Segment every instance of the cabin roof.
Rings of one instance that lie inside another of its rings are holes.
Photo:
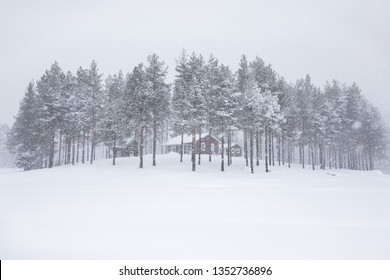
[[[162,145],[168,146],[171,145],[181,145],[181,135],[175,137],[170,139]],[[184,135],[183,138],[183,143],[186,144],[192,143],[192,135]],[[220,143],[220,139],[219,141],[218,138],[208,133],[204,133],[202,134],[201,135],[201,139],[205,138],[205,137],[210,135],[213,138],[219,143]],[[199,135],[197,133],[197,141]]]

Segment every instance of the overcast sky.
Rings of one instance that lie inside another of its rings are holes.
[[[168,64],[170,81],[174,76],[175,60],[183,48],[203,54],[206,59],[211,52],[223,63],[236,70],[241,55],[245,53],[250,60],[257,56],[272,64],[275,70],[291,82],[310,73],[313,83],[322,87],[326,80],[336,79],[347,84],[357,82],[365,96],[380,108],[389,124],[390,117],[390,1],[361,1],[357,0],[347,1],[262,1],[228,0],[224,1],[182,0],[99,1],[93,0],[34,1],[0,0],[0,123],[12,124],[27,85],[33,79],[37,81],[56,59],[64,71],[72,70],[73,74],[79,66],[88,67],[93,58],[97,61],[99,69],[106,75],[115,73],[120,69],[127,73],[137,64],[146,60],[147,55],[155,52]]]

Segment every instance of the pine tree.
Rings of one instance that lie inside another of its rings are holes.
[[[251,75],[249,65],[248,63],[245,55],[242,55],[239,65],[239,68],[237,72],[237,91],[240,96],[239,99],[241,109],[242,107],[246,105],[248,101],[246,99],[248,94],[247,93],[248,84],[251,82]],[[244,137],[244,155],[246,163],[246,166],[248,166],[248,143],[247,139],[248,131],[247,132],[248,127],[244,127],[241,125],[246,125],[245,120],[246,118],[244,114],[238,115],[239,120],[240,118],[239,123],[241,124],[240,128],[243,129]],[[242,110],[243,113],[246,111]]]
[[[192,155],[191,159],[192,165],[192,170],[195,171],[196,161],[195,148],[196,140],[196,135],[197,129],[200,135],[201,128],[206,124],[206,114],[205,110],[206,106],[205,95],[205,64],[202,56],[197,56],[194,52],[189,59],[184,50],[177,62],[176,71],[178,73],[174,82],[174,90],[172,102],[173,110],[175,116],[174,125],[176,131],[181,131],[182,139],[183,137],[184,131],[191,131],[192,135]],[[200,146],[199,149],[199,156],[198,163],[200,163]]]
[[[47,167],[50,168],[54,166],[55,140],[56,133],[59,128],[62,121],[64,108],[61,99],[64,93],[63,89],[64,85],[65,75],[62,71],[57,62],[54,62],[49,70],[46,71],[37,84],[39,101],[43,107],[40,115],[45,135],[45,144],[47,160]]]
[[[152,131],[153,135],[153,166],[156,166],[156,153],[157,139],[158,129],[163,126],[164,122],[168,119],[170,112],[170,90],[169,85],[165,83],[167,73],[167,69],[164,62],[159,61],[159,57],[155,54],[153,54],[147,57],[148,62],[148,66],[145,71],[146,73],[146,78],[148,93],[148,109],[150,110]]]
[[[102,74],[98,73],[97,63],[93,60],[90,66],[88,73],[88,89],[87,94],[88,92],[87,101],[87,110],[91,126],[91,132],[90,130],[91,138],[91,152],[90,163],[92,164],[95,157],[95,148],[98,141],[98,137],[96,129],[97,129],[99,120],[100,120],[99,115],[101,113],[102,85],[101,86]]]
[[[123,75],[120,70],[119,73],[114,75],[113,76],[109,75],[105,82],[105,86],[103,104],[104,117],[100,123],[100,129],[103,141],[113,152],[113,165],[117,164],[116,163],[117,149],[119,143],[123,142],[125,137],[125,131],[123,125],[124,113],[124,109],[122,105],[124,99],[125,89],[125,81]]]
[[[189,120],[190,122],[191,117],[189,109],[189,104],[187,103],[188,97],[190,93],[190,83],[191,79],[190,70],[188,63],[188,58],[185,50],[184,49],[179,58],[176,62],[176,70],[177,74],[174,83],[172,99],[171,104],[173,116],[172,125],[173,123],[173,129],[175,133],[181,135],[180,163],[183,161],[183,141],[184,133],[187,133],[191,131]]]
[[[235,93],[235,80],[233,74],[230,69],[226,66],[222,64],[216,73],[217,79],[215,79],[214,88],[216,96],[214,105],[212,109],[214,112],[212,113],[213,119],[212,126],[216,129],[220,131],[222,135],[221,144],[222,142],[221,153],[221,171],[224,171],[225,167],[224,155],[225,151],[224,145],[225,141],[225,135],[227,132],[228,144],[228,165],[230,165],[231,159],[230,155],[231,143],[231,135],[232,131],[236,129],[237,125],[237,119],[236,117],[238,108],[237,107],[237,96]]]
[[[147,123],[150,119],[150,111],[148,110],[149,100],[149,91],[145,70],[142,63],[133,69],[132,74],[128,76],[126,87],[129,102],[128,104],[129,108],[128,109],[132,115],[131,117],[136,131],[136,135],[138,139],[140,160],[139,167],[143,169],[143,160],[144,148],[145,132]]]
[[[27,170],[37,169],[42,167],[42,162],[45,148],[43,145],[44,136],[40,118],[40,111],[42,107],[38,98],[33,82],[30,82],[28,86],[24,97],[20,104],[19,111],[15,119],[15,122],[8,136],[7,143],[8,149],[12,152],[16,154],[16,165],[26,171]]]
[[[207,121],[206,120],[207,116],[206,111],[206,99],[205,95],[206,91],[205,88],[206,74],[205,63],[201,55],[197,56],[194,52],[190,57],[188,64],[190,72],[190,82],[188,99],[187,101],[190,106],[189,107],[191,118],[189,122],[192,132],[192,151],[193,171],[195,171],[195,167],[196,157],[195,153],[196,147],[196,132],[198,131],[199,136],[198,147],[198,165],[201,161],[201,131]]]
[[[220,97],[218,93],[217,93],[219,85],[221,81],[220,68],[218,60],[211,54],[209,58],[208,62],[206,66],[205,89],[206,121],[207,123],[206,128],[208,128],[208,132],[211,136],[213,129],[217,127],[217,121],[216,112],[218,108],[217,103]],[[212,152],[210,148],[209,155],[209,161],[211,161],[212,156],[211,158]]]

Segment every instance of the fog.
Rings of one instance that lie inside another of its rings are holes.
[[[155,52],[168,64],[170,82],[174,77],[175,60],[183,48],[203,54],[206,59],[211,52],[221,61],[236,71],[241,54],[246,54],[250,60],[257,56],[272,64],[274,69],[288,81],[293,82],[309,73],[314,83],[322,87],[327,80],[337,79],[348,84],[357,82],[365,96],[380,108],[388,124],[390,119],[390,37],[389,1],[293,1],[210,1],[151,1],[25,1],[0,1],[0,123],[12,124],[27,85],[33,79],[37,81],[56,59],[65,71],[75,72],[79,66],[87,67],[94,58],[103,74],[108,75],[122,69],[126,73],[140,62],[145,62],[147,55]]]

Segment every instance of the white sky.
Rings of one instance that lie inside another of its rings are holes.
[[[178,0],[102,1],[82,0],[45,1],[41,0],[27,1],[0,0],[0,123],[12,124],[29,80],[38,80],[56,59],[64,71],[70,70],[74,73],[79,66],[87,67],[94,58],[105,75],[115,73],[120,69],[127,72],[140,62],[144,62],[148,54],[155,52],[168,64],[170,81],[174,75],[175,60],[183,48],[203,54],[206,59],[211,52],[221,61],[236,71],[241,54],[246,54],[251,61],[256,55],[273,65],[274,69],[290,82],[309,74],[316,85],[323,86],[326,80],[336,79],[349,84],[355,81],[361,88],[364,95],[380,108],[388,123],[390,123],[390,1],[383,0],[359,1],[288,1],[202,0],[192,1]]]

